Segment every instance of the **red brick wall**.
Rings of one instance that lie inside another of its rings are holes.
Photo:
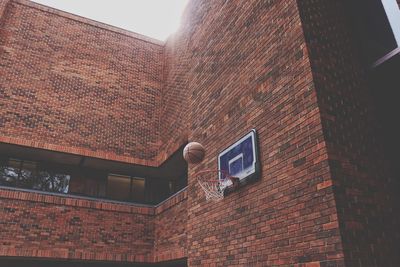
[[[185,258],[186,256],[187,192],[182,191],[156,207],[151,206],[143,207],[127,204],[119,204],[107,202],[34,193],[0,189],[0,257],[20,257],[49,258],[83,260],[97,260],[113,262],[160,262]]]
[[[207,150],[206,160],[198,166],[191,166],[188,192],[169,200],[156,208],[146,208],[56,197],[2,190],[0,208],[7,229],[0,231],[1,255],[125,261],[163,261],[188,256],[190,266],[219,265],[301,266],[345,266],[370,265],[396,267],[399,217],[394,207],[396,190],[386,166],[376,133],[373,103],[367,92],[365,76],[346,22],[344,1],[283,1],[266,1],[262,0],[236,1],[190,1],[181,30],[167,42],[165,49],[157,42],[25,1],[16,0],[9,6],[0,30],[0,83],[0,141],[149,165],[158,165],[188,139],[203,143]],[[193,175],[198,170],[216,167],[218,153],[254,127],[259,132],[262,179],[234,192],[218,203],[207,203]],[[60,239],[65,229],[71,229],[72,244]]]
[[[0,32],[0,57],[1,61],[0,74],[2,78],[0,82],[0,141],[123,161],[151,165],[158,165],[155,161],[159,147],[159,110],[163,80],[163,47],[160,42],[144,37],[49,8],[43,7],[29,1],[18,0],[10,2]]]
[[[154,260],[158,262],[182,258],[187,256],[186,245],[187,233],[186,229],[187,221],[187,192],[183,191],[177,195],[167,200],[154,209],[156,215],[154,223],[155,225]]]
[[[5,11],[7,5],[9,1],[10,0],[0,0],[0,26],[1,28],[2,17]]]
[[[278,1],[191,1],[188,8],[188,20],[184,22],[184,31],[188,40],[187,51],[189,65],[187,71],[190,108],[189,113],[189,140],[195,140],[204,144],[207,150],[207,157],[202,164],[190,168],[188,196],[188,261],[190,266],[203,266],[210,263],[219,266],[287,266],[294,264],[306,263],[310,266],[343,266],[343,255],[330,173],[314,85],[296,1]],[[253,128],[258,130],[262,173],[260,181],[244,187],[217,203],[207,203],[193,175],[197,171],[206,168],[216,168],[218,153]]]
[[[77,199],[23,192],[1,189],[0,194],[0,238],[1,242],[0,251],[0,256],[14,257],[14,256],[67,259],[142,262],[153,262],[154,224],[154,208],[143,208],[130,205],[112,204],[98,201]]]
[[[181,146],[188,141],[188,113],[190,105],[188,100],[187,77],[188,79],[187,71],[188,67],[187,54],[185,50],[187,46],[188,41],[185,37],[185,33],[181,30],[169,38],[165,46],[165,68],[164,77],[165,85],[162,96],[161,117],[160,116],[162,137],[161,135],[162,144],[160,150],[160,160],[163,161]]]
[[[366,67],[361,65],[360,50],[358,41],[354,39],[355,34],[351,32],[350,21],[346,15],[352,15],[349,10],[347,1],[317,0],[319,1],[299,1],[299,6],[309,51],[314,78],[324,129],[324,134],[328,149],[329,164],[335,189],[335,195],[346,262],[346,266],[400,266],[400,260],[398,250],[400,239],[399,233],[400,223],[400,212],[397,207],[400,202],[399,196],[399,185],[395,176],[390,172],[389,164],[385,160],[382,142],[379,138],[379,123],[376,117],[376,111],[368,83],[368,75],[365,71]]]

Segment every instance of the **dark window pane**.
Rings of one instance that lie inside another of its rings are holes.
[[[169,181],[165,179],[149,179],[148,185],[149,184],[148,188],[150,200],[153,203],[158,203],[164,200],[170,196],[170,188]]]
[[[1,178],[0,179],[0,184],[6,186],[17,186],[17,183],[20,172],[21,161],[13,159],[9,159],[11,160],[6,161],[2,167],[0,171]]]
[[[0,167],[0,185],[7,186],[16,186],[16,182],[18,178],[19,169],[18,169],[5,165],[1,166]]]
[[[101,182],[100,180],[98,192],[98,197],[106,197],[106,185],[103,179]]]
[[[36,177],[34,185],[33,184],[33,189],[52,192],[63,193],[68,193],[69,185],[70,175],[57,173],[48,171],[40,171]]]
[[[386,55],[398,46],[390,23],[388,17],[381,0],[357,0],[359,1],[351,2],[353,5],[353,11],[355,14],[354,18],[358,25],[358,32],[361,36],[368,60],[371,63]]]
[[[107,187],[107,197],[116,200],[125,201],[129,201],[130,197],[130,191],[131,181],[130,177],[124,176],[114,175],[110,175],[108,176]]]
[[[98,194],[98,184],[99,184],[97,180],[95,179],[90,178],[86,178],[85,181],[85,195],[90,196],[97,196]]]
[[[145,180],[142,178],[133,178],[132,181],[132,195],[131,200],[135,202],[144,202],[145,200]]]
[[[395,38],[398,45],[399,47],[400,43],[400,11],[398,3],[394,0],[382,0],[383,5],[390,24]]]
[[[176,175],[179,179],[167,177],[160,179],[155,178],[151,179],[114,174],[107,175],[107,171],[97,169],[87,168],[80,166],[73,166],[15,159],[5,158],[0,158],[0,186],[6,186],[44,191],[58,193],[64,193],[75,194],[83,196],[104,198],[131,202],[156,204],[164,200],[187,184],[187,166],[183,165],[183,175]]]
[[[179,178],[176,183],[177,187],[177,191],[181,190],[182,189],[187,186],[187,179],[188,181],[187,170],[186,172],[182,174]]]
[[[37,170],[37,166],[36,162],[28,161],[23,161],[21,165],[20,173],[17,185],[19,187],[28,189],[32,189],[35,181],[36,172]]]
[[[17,159],[10,159],[8,162],[8,166],[11,167],[18,169],[21,167],[22,161]]]
[[[105,197],[105,188],[106,178],[105,180],[106,175],[102,172],[95,171],[89,170],[84,170],[81,169],[73,171],[69,186],[69,193],[76,194],[85,196],[98,197]]]
[[[79,173],[75,173],[74,171],[70,180],[69,188],[69,192],[74,194],[81,195],[85,195],[85,187],[86,189],[85,182],[85,178],[81,175]]]

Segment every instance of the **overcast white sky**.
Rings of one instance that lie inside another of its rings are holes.
[[[180,22],[181,16],[188,0],[33,0],[33,1],[88,18],[122,28],[164,41],[169,35],[177,30]]]

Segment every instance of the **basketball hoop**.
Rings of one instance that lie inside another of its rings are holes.
[[[210,200],[217,201],[224,199],[224,190],[228,184],[235,188],[239,185],[239,178],[230,176],[227,172],[220,170],[205,170],[199,172],[195,174],[199,184],[204,192],[205,192],[206,200]],[[221,179],[215,179],[215,177],[225,177],[226,178],[219,180]]]

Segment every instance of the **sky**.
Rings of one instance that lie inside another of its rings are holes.
[[[180,22],[181,16],[188,0],[32,0],[35,2],[71,13],[125,29],[151,37],[165,42],[167,37],[178,29]]]
[[[397,1],[391,0],[383,0],[382,2],[386,12],[394,34],[397,43],[400,47],[400,11],[396,2]]]

